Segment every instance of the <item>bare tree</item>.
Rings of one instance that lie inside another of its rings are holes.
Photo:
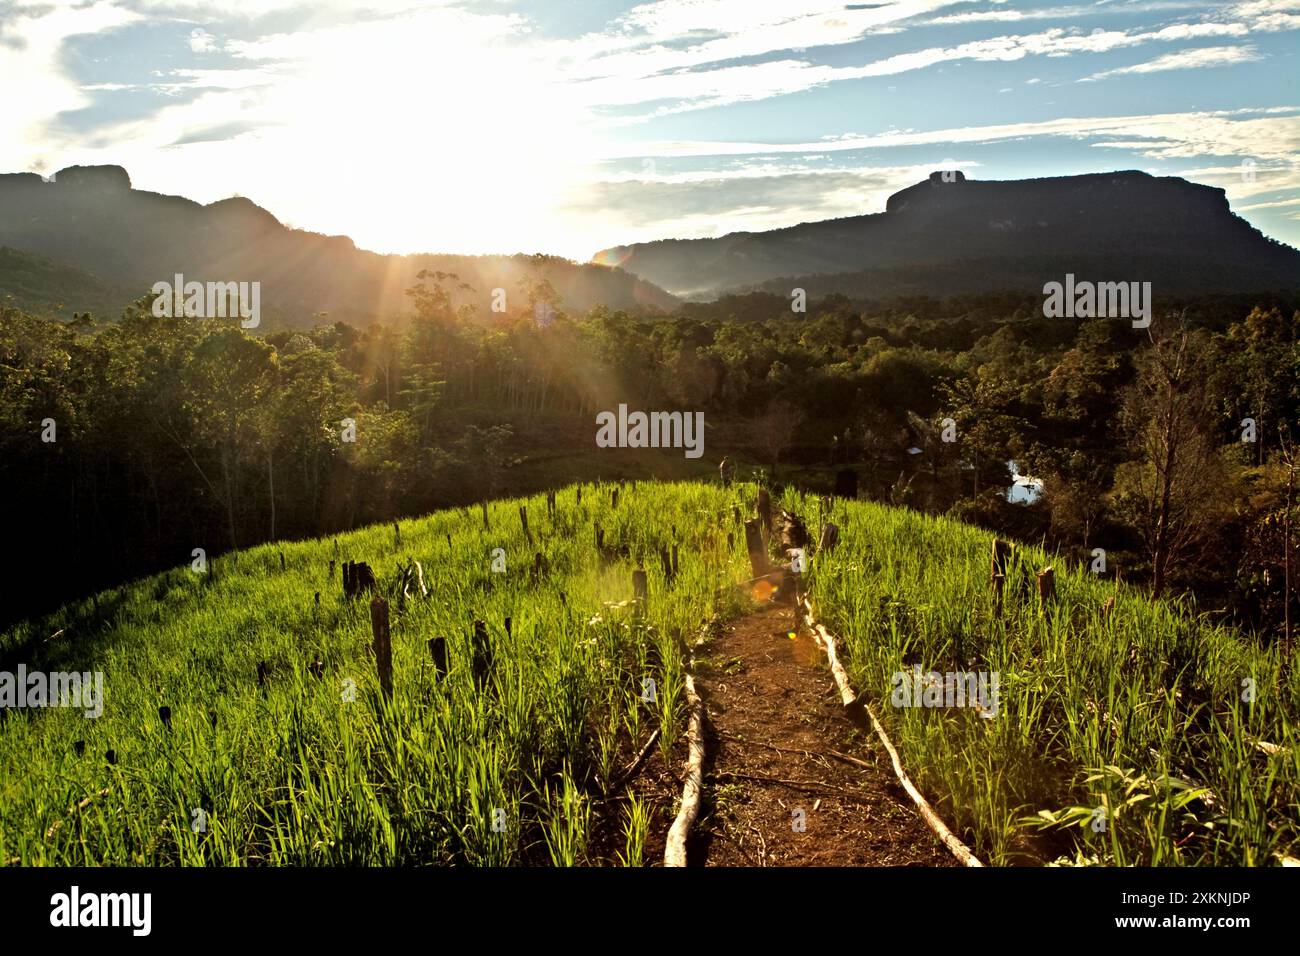
[[[1194,554],[1216,522],[1214,503],[1222,486],[1222,465],[1212,431],[1213,414],[1212,399],[1206,384],[1211,366],[1211,344],[1206,336],[1195,336],[1181,325],[1167,337],[1157,338],[1138,361],[1137,376],[1123,408],[1135,461],[1121,469],[1119,505],[1143,539],[1152,567],[1152,597],[1158,599],[1166,591],[1170,570]]]

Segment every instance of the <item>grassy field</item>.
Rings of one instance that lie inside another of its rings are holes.
[[[1050,862],[1119,865],[1277,865],[1279,855],[1297,856],[1300,839],[1300,677],[1283,667],[1281,649],[1260,647],[1241,634],[1204,623],[1173,603],[1152,604],[1143,592],[1101,581],[1083,569],[1069,569],[1033,547],[1018,548],[1006,581],[1003,612],[997,616],[990,584],[991,534],[949,520],[872,504],[836,502],[826,517],[841,526],[840,546],[812,562],[809,587],[820,620],[848,643],[846,664],[857,691],[868,698],[899,745],[910,774],[981,856],[995,864]],[[1000,679],[998,715],[988,720],[972,709],[893,706],[892,677],[917,665],[925,672],[998,672]],[[1055,564],[1056,600],[1042,607],[1033,572]],[[786,506],[808,510],[797,496],[787,495]],[[1113,595],[1114,610],[1103,615],[1103,604]]]
[[[682,641],[750,607],[740,583],[751,575],[734,509],[753,513],[753,485],[629,483],[562,487],[552,520],[544,496],[493,503],[486,531],[478,508],[442,512],[393,527],[372,527],[332,539],[264,546],[130,584],[0,634],[0,669],[104,672],[104,716],[60,708],[0,711],[0,865],[493,865],[646,864],[646,833],[674,809],[640,800],[622,784],[621,771],[658,729],[655,760],[680,771],[671,754],[683,731]],[[783,503],[816,530],[827,519],[842,529],[838,547],[812,556],[807,582],[820,619],[846,641],[845,664],[900,746],[907,769],[952,826],[990,863],[1269,865],[1297,853],[1300,681],[1282,668],[1280,652],[1057,563],[1055,602],[1041,606],[1031,573],[1053,562],[1034,548],[1017,548],[999,616],[988,587],[990,534],[950,521],[870,503],[826,502],[787,491]],[[890,704],[891,676],[912,669],[998,673],[998,716],[987,720],[970,708],[899,708]],[[370,562],[390,603],[395,693],[386,700],[376,678],[368,600],[344,600],[338,567],[345,559]],[[481,688],[472,676],[474,621],[484,621],[493,646],[491,677]],[[410,559],[420,560],[431,596],[402,599],[396,584]],[[636,566],[648,572],[648,606],[643,619],[629,602]],[[451,671],[440,680],[426,642],[446,637]],[[659,551],[679,547],[679,573],[668,581]],[[529,545],[519,519],[525,504],[535,543]],[[492,571],[495,548],[503,549],[506,571]]]
[[[201,575],[188,566],[109,592],[78,604],[0,636],[0,657],[50,671],[104,671],[105,711],[97,720],[68,709],[10,711],[0,727],[0,860],[28,864],[336,865],[640,862],[649,813],[672,810],[645,806],[611,786],[618,772],[657,727],[665,754],[679,737],[683,714],[679,634],[692,639],[713,615],[733,613],[730,582],[745,577],[743,547],[725,553],[739,493],[705,485],[626,485],[615,508],[610,485],[559,489],[555,521],[548,519],[545,496],[493,503],[487,532],[477,507],[401,523],[401,545],[388,525],[330,539],[269,545],[214,560]],[[374,671],[368,601],[346,601],[330,560],[369,561],[391,601],[394,695],[385,702]],[[496,663],[489,685],[479,690],[471,676],[471,637],[475,619],[487,623]],[[400,602],[392,592],[399,565],[419,559],[431,596]],[[641,561],[649,574],[648,612],[641,622],[624,602],[632,597],[631,571]],[[452,668],[440,683],[426,642],[446,636]],[[658,550],[679,544],[679,574],[667,584]],[[525,541],[518,505],[526,504],[536,546]],[[494,548],[504,549],[506,572],[491,571]],[[602,557],[594,546],[597,525],[610,553]],[[170,707],[170,729],[158,713]]]

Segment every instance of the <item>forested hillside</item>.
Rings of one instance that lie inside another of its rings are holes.
[[[1044,319],[1035,301],[996,296],[871,304],[830,297],[795,315],[782,297],[757,295],[688,306],[675,316],[646,322],[603,307],[540,325],[527,307],[488,318],[451,305],[448,277],[426,276],[411,295],[412,315],[362,330],[340,322],[261,336],[220,320],[154,318],[145,299],[117,322],[66,324],[6,308],[0,323],[0,478],[10,495],[24,548],[6,551],[7,619],[178,562],[200,546],[212,554],[269,540],[299,538],[587,477],[688,477],[714,473],[724,455],[775,482],[831,490],[841,469],[855,470],[861,495],[961,517],[1026,540],[1043,540],[1075,561],[1092,563],[1105,550],[1104,575],[1149,584],[1158,594],[1196,592],[1206,609],[1271,634],[1284,625],[1285,507],[1293,460],[1289,426],[1300,411],[1296,302],[1221,298],[1168,303],[1151,330],[1134,330],[1128,321]],[[596,445],[596,415],[630,401],[633,407],[700,411],[705,417],[703,457],[694,460],[674,449],[606,450]],[[1044,483],[1045,496],[1032,506],[1007,502],[1008,459]]]

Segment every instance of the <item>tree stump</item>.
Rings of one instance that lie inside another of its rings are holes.
[[[1055,598],[1055,591],[1054,568],[1050,566],[1036,573],[1039,599],[1043,606],[1049,605]]]
[[[647,572],[642,568],[636,568],[632,574],[632,581],[634,593],[634,598],[638,604],[639,610],[643,612],[648,602],[648,583]]]
[[[533,544],[528,522],[527,509],[527,505],[519,505],[519,511],[522,528],[529,546]]]
[[[366,562],[344,562],[343,569],[343,584],[345,598],[352,599],[367,591],[373,592],[376,586],[376,582],[373,572]]]
[[[724,457],[719,465],[719,472],[722,485],[725,488],[729,488],[732,483],[734,475],[734,464],[730,461],[729,457]]]
[[[494,665],[494,655],[486,623],[481,620],[476,620],[473,625],[472,656],[472,674],[476,686],[480,691],[489,683]]]
[[[767,488],[759,488],[756,506],[756,513],[760,523],[760,531],[762,532],[764,545],[766,548],[769,538],[772,521],[772,513],[770,496]]]
[[[435,668],[436,674],[435,682],[440,681],[447,673],[449,669],[448,649],[445,637],[440,636],[429,639],[428,645]]]
[[[991,578],[1001,575],[1005,578],[1013,551],[1012,544],[995,538],[992,543],[991,570]]]
[[[665,547],[660,549],[660,556],[663,567],[665,580],[668,584],[672,583],[674,575],[672,563],[669,550]]]
[[[758,579],[769,572],[769,564],[766,549],[763,543],[759,519],[748,519],[744,524],[747,550],[750,558],[753,577]]]
[[[818,546],[818,552],[828,552],[834,548],[838,541],[839,535],[839,531],[838,526],[830,522],[826,522],[823,526]]]

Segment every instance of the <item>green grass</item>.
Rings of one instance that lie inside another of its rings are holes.
[[[712,616],[731,617],[749,605],[735,584],[751,574],[733,507],[752,513],[754,487],[644,483],[624,486],[614,510],[609,485],[560,488],[555,521],[547,517],[544,496],[494,503],[487,532],[476,507],[402,523],[400,547],[389,525],[322,540],[269,545],[216,559],[203,576],[184,565],[0,633],[0,660],[48,671],[104,671],[106,711],[98,720],[66,708],[8,711],[0,722],[0,861],[37,865],[645,865],[653,822],[672,810],[620,787],[621,770],[657,728],[662,736],[649,761],[668,762],[685,726],[679,635],[694,637]],[[1280,651],[1192,617],[1186,609],[1066,568],[1034,548],[1018,548],[1001,618],[995,617],[988,582],[991,535],[956,522],[872,504],[837,502],[822,516],[815,501],[790,492],[783,503],[816,527],[826,517],[842,528],[837,549],[813,556],[807,581],[820,618],[846,641],[845,665],[895,737],[910,775],[979,854],[993,864],[1064,862],[1130,865],[1268,865],[1297,854],[1300,680],[1283,672]],[[996,671],[1000,676],[999,714],[986,720],[970,709],[894,709],[889,703],[890,676],[915,664],[934,671]],[[345,602],[334,558],[368,561],[391,603],[395,695],[385,701],[375,675],[367,601]],[[474,620],[486,621],[496,653],[491,684],[480,691],[470,671]],[[401,603],[393,590],[400,564],[419,559],[432,595]],[[1039,606],[1032,571],[1056,565],[1058,597],[1049,611]],[[649,574],[649,606],[642,620],[631,606],[631,571],[640,562]],[[439,683],[426,644],[435,635],[448,638],[452,671]],[[669,585],[658,550],[677,542],[681,574]],[[594,549],[595,526],[622,556],[603,557]],[[517,509],[526,502],[536,547],[525,542]],[[491,573],[491,550],[505,548],[507,573]],[[646,677],[657,684],[654,701],[641,699]],[[1241,699],[1246,679],[1254,680],[1254,702]],[[208,825],[195,833],[195,810],[204,810]],[[171,730],[159,719],[159,706],[172,709]],[[1099,806],[1107,827],[1093,832]]]
[[[420,560],[431,597],[391,603],[395,695],[385,702],[372,663],[368,601],[344,601],[338,569],[328,578],[334,540],[269,545],[213,560],[206,576],[181,568],[98,596],[99,616],[89,599],[0,636],[0,655],[44,670],[105,672],[105,712],[96,720],[69,709],[11,711],[0,727],[0,860],[36,865],[361,865],[640,862],[650,808],[629,801],[610,785],[625,761],[659,727],[665,757],[682,729],[681,656],[674,632],[693,637],[712,615],[736,612],[731,582],[748,575],[742,546],[725,553],[739,492],[702,485],[642,485],[622,487],[617,510],[611,507],[611,486],[560,489],[555,522],[548,520],[544,496],[493,503],[486,533],[478,507],[402,523],[400,548],[390,525],[338,536],[338,560],[366,560],[388,590],[407,557]],[[486,621],[496,653],[492,683],[480,692],[470,674],[472,621]],[[640,560],[649,573],[649,608],[642,622],[631,607],[605,607],[632,598],[631,570]],[[449,640],[451,672],[438,683],[426,640],[441,635]],[[681,572],[670,587],[665,581],[658,548],[677,540]],[[603,561],[593,546],[598,523],[607,547],[626,547],[629,557]],[[537,546],[525,542],[517,508],[525,502]],[[490,572],[492,548],[506,549],[507,573]],[[601,826],[614,838],[607,852],[592,843]],[[644,678],[656,680],[656,701],[642,701]],[[205,832],[193,832],[197,808],[208,814]],[[534,553],[544,554],[545,570],[534,580]],[[157,715],[163,704],[173,712],[169,731]],[[270,668],[264,689],[256,678],[261,660]],[[321,678],[308,669],[317,656],[325,665]],[[103,790],[83,810],[69,809]]]
[[[1198,619],[1176,603],[1151,603],[1144,592],[1103,582],[1032,547],[1018,548],[1000,619],[995,616],[989,578],[992,535],[958,522],[877,505],[836,502],[827,518],[841,526],[840,546],[812,561],[809,586],[820,619],[847,643],[846,664],[857,691],[867,696],[899,746],[909,772],[945,818],[992,864],[1059,862],[1117,865],[1276,865],[1278,854],[1296,856],[1300,832],[1300,677],[1282,667],[1282,651]],[[895,708],[890,702],[891,676],[916,664],[928,672],[981,671],[1000,673],[1000,713],[987,720],[970,708]],[[1048,611],[1041,607],[1032,572],[1055,565],[1057,599]],[[790,493],[785,506],[818,513]],[[1117,603],[1108,617],[1101,606],[1113,595]],[[1283,748],[1270,754],[1256,746],[1261,741]],[[1254,702],[1243,700],[1248,681],[1253,681]]]

